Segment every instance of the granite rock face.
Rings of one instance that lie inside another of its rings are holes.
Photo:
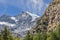
[[[43,16],[40,17],[35,26],[35,27],[30,30],[31,33],[35,33],[39,31],[41,32],[42,31],[48,32],[49,31],[54,31],[57,27],[59,23],[60,25],[60,0],[53,0],[48,7],[43,15]]]

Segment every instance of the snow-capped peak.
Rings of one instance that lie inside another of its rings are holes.
[[[16,22],[19,21],[14,17],[9,17]]]
[[[1,22],[0,20],[0,25],[4,25],[11,26],[12,27],[17,25],[6,22]]]
[[[30,21],[33,21],[40,16],[37,15],[32,13],[31,13],[27,11],[26,13],[28,13],[31,17],[32,15],[32,20]]]
[[[23,38],[25,34],[26,36],[27,31],[31,29],[36,23],[37,20],[39,16],[36,15],[32,13],[28,12],[22,12],[19,16],[19,14],[15,16],[10,16],[6,15],[8,16],[5,15],[1,16],[0,19],[0,27],[1,25],[0,29],[5,28],[3,27],[8,26],[11,30],[14,35],[15,32],[18,36],[21,35]],[[19,35],[18,35],[18,34],[19,34]]]
[[[27,11],[26,13],[27,13],[32,16],[35,17],[40,17],[38,15],[31,13]]]

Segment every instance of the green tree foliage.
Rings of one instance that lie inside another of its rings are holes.
[[[25,40],[30,40],[30,34],[28,30],[27,36],[26,34]]]
[[[33,36],[33,40],[46,40],[47,38],[47,37],[46,33],[37,33]]]
[[[14,40],[19,40],[21,39],[17,36],[18,37],[14,37]]]
[[[60,40],[60,24],[59,24],[56,31],[55,31],[58,38],[58,40]]]
[[[52,32],[50,32],[47,38],[47,40],[58,40],[57,35],[56,37],[56,33]]]
[[[33,40],[37,40],[38,36],[37,38],[37,34],[36,33],[33,37]]]
[[[42,32],[41,36],[42,40],[46,40],[47,38],[47,33],[46,32]]]
[[[59,24],[55,31],[52,31],[47,33],[43,31],[43,32],[38,31],[38,33],[32,34],[29,33],[29,30],[25,38],[24,39],[25,40],[60,40],[60,24]],[[19,36],[12,36],[11,32],[10,31],[6,26],[2,32],[1,30],[0,36],[0,40],[23,40],[23,39],[18,37]]]
[[[59,24],[55,31],[47,32],[49,33],[43,32],[40,33],[40,31],[37,31],[39,32],[33,35],[27,34],[26,39],[24,40],[31,40],[32,37],[32,40],[60,40],[60,26]],[[31,38],[30,39],[30,37],[31,37]]]
[[[2,32],[3,36],[3,39],[6,40],[13,40],[12,36],[8,28],[6,27],[5,26],[3,33]]]
[[[33,40],[33,34],[30,34],[30,40]]]
[[[53,33],[53,31],[49,32],[49,34],[47,40],[60,40],[60,23],[57,28]]]
[[[41,40],[41,34],[39,33],[37,33],[37,40]]]
[[[0,34],[0,40],[3,40],[3,35]]]
[[[3,31],[0,32],[0,40],[23,40],[21,39],[17,36],[12,36],[11,32],[6,26]]]

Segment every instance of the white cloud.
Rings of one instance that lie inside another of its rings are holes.
[[[44,1],[45,0],[29,0],[32,2],[32,6],[35,10],[36,9],[40,11],[44,5],[46,5],[47,8],[48,4],[45,4]]]
[[[35,4],[37,4],[38,0],[29,0]]]
[[[48,4],[44,3],[44,0],[0,0],[0,3],[2,3],[15,6],[23,10],[21,10],[21,11],[25,10],[24,11],[26,10],[29,11],[33,13],[36,13],[41,11],[43,6],[46,5],[47,8]],[[6,5],[6,7],[7,7],[7,6]],[[43,10],[44,10],[44,9],[43,8]]]
[[[45,5],[44,0],[29,0],[27,3],[27,7],[29,10],[32,9],[33,14],[35,11],[37,14],[37,11],[41,11],[42,7]],[[31,7],[32,8],[30,8],[30,7]]]
[[[16,6],[20,8],[20,7],[24,5],[26,8],[24,9],[29,9],[29,11],[32,7],[32,11],[37,10],[41,10],[42,6],[46,3],[43,2],[43,0],[26,0],[26,3],[25,0],[0,0],[0,2],[4,3],[8,3],[8,4]],[[24,4],[24,2],[25,2],[25,3]]]

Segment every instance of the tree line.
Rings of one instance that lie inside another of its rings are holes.
[[[9,29],[6,27],[5,26],[4,31],[3,29],[0,33],[0,40],[19,40],[21,39],[17,36],[13,36]]]
[[[55,31],[51,31],[47,33],[48,32],[43,32],[41,33],[39,32],[35,34],[30,34],[28,33],[25,38],[24,40],[60,40],[60,24],[59,24]]]
[[[0,40],[60,40],[60,25],[58,25],[57,29],[55,31],[47,32],[49,33],[45,32],[39,33],[41,32],[39,32],[35,34],[31,34],[28,32],[26,36],[22,39],[17,36],[14,36],[12,35],[10,30],[6,27],[5,27],[3,31],[0,32]]]

